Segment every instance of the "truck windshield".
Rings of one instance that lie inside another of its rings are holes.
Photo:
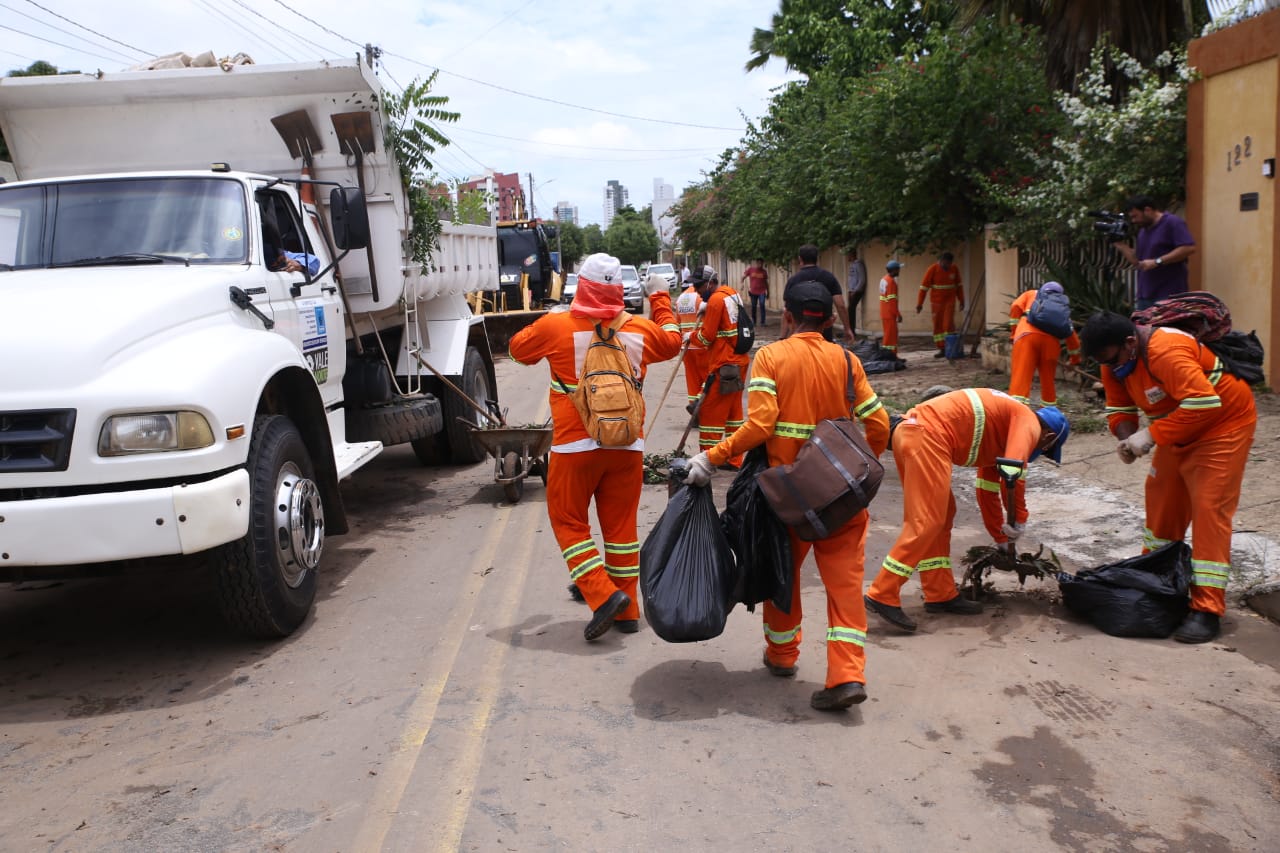
[[[78,182],[32,186],[0,187],[0,270],[72,265],[154,263],[163,259],[183,260],[193,264],[246,263],[248,250],[244,193],[236,180],[194,177],[190,178],[142,178]]]

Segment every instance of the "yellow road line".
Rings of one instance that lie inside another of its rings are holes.
[[[450,785],[440,787],[453,789],[455,783],[460,783],[458,795],[445,810],[446,814],[434,827],[436,850],[453,851],[458,849],[471,807],[477,778],[487,739],[487,730],[501,687],[501,679],[511,647],[509,643],[501,643],[496,651],[486,656],[486,663],[471,683],[476,691],[475,710],[469,717],[469,723],[462,731],[463,742],[455,765],[446,771],[442,768],[441,777],[450,779]],[[517,567],[512,561],[507,567],[514,570],[505,581],[507,589],[494,618],[496,625],[512,625],[521,601],[532,564],[534,526],[530,523],[519,549],[506,552],[526,555]]]
[[[371,799],[352,848],[357,851],[380,851],[393,822],[436,715],[439,701],[455,665],[461,646],[473,617],[485,579],[483,572],[494,564],[494,555],[510,520],[514,506],[503,505],[498,510],[489,535],[472,563],[469,582],[465,588],[457,590],[457,601],[470,601],[470,607],[456,607],[442,635],[441,644],[433,650],[432,659],[448,661],[448,665],[439,671],[422,686],[409,710],[407,724],[402,735],[399,749],[382,768],[380,781]]]

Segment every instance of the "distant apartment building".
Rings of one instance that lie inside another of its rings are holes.
[[[484,174],[460,183],[457,190],[460,195],[469,191],[482,191],[486,193],[494,206],[492,210],[497,220],[511,220],[525,218],[526,212],[524,193],[518,173],[500,173],[489,170]]]
[[[579,221],[578,206],[572,205],[567,201],[559,201],[555,204],[553,215],[555,220],[559,222],[565,222],[577,225]]]
[[[603,229],[607,230],[612,220],[617,213],[630,204],[628,189],[616,180],[609,180],[606,185],[604,191],[603,218]]]
[[[669,213],[670,208],[675,204],[676,200],[673,186],[663,182],[663,178],[655,178],[653,184],[652,223],[660,239],[663,246],[671,246],[674,240],[676,226],[675,219]]]

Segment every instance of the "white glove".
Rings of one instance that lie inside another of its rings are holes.
[[[1117,451],[1121,459],[1128,464],[1137,458],[1145,455],[1150,452],[1155,444],[1148,428],[1143,428],[1121,441]]]
[[[697,317],[701,318],[705,315],[708,303],[705,300],[701,302],[697,311]]]
[[[1016,542],[1025,530],[1025,524],[1017,523],[1012,524],[1004,523],[1001,528],[1001,532],[1006,536],[1009,542]]]
[[[689,461],[685,483],[696,486],[704,486],[709,485],[714,468],[706,452],[700,452]]]
[[[668,282],[663,276],[656,274],[649,274],[645,281],[644,289],[647,297],[651,297],[655,293],[660,291],[665,292],[668,290]]]

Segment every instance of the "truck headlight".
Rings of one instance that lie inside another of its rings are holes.
[[[211,446],[214,442],[213,432],[206,418],[197,412],[179,411],[119,415],[108,418],[101,430],[98,445],[98,455],[106,457],[132,454],[196,449]]]

